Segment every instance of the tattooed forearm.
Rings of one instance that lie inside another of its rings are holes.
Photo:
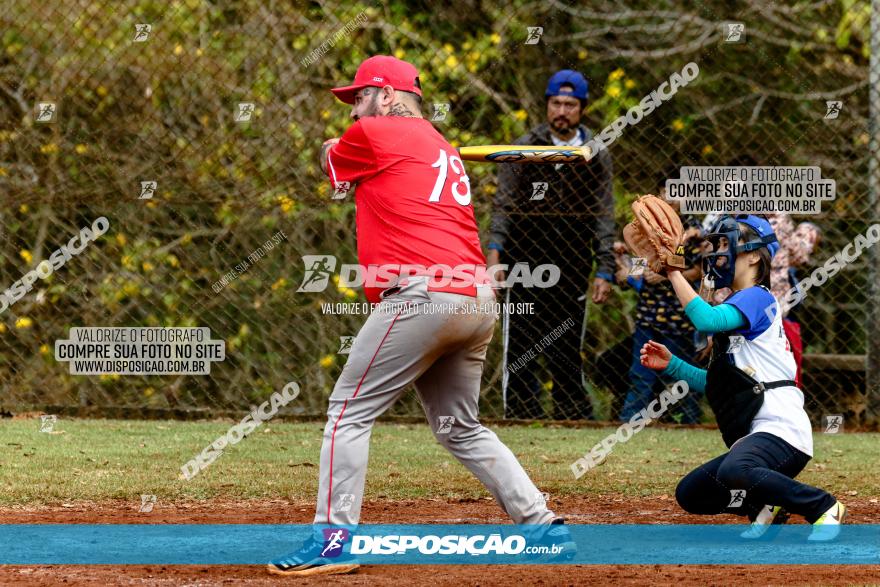
[[[327,169],[327,161],[329,149],[335,144],[339,142],[339,139],[330,139],[323,144],[320,151],[320,165],[322,170],[326,173]]]

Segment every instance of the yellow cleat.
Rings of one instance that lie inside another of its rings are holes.
[[[838,501],[824,513],[812,524],[813,528],[808,540],[811,541],[828,541],[833,540],[840,534],[842,525],[847,515],[847,509],[845,505]]]

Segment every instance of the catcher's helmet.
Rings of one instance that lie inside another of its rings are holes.
[[[764,219],[754,215],[742,215],[732,216],[728,215],[720,218],[706,237],[712,246],[712,250],[703,256],[703,271],[706,276],[713,280],[715,288],[731,287],[734,278],[736,258],[737,254],[759,249],[763,247],[767,248],[771,258],[776,254],[780,246],[769,222]],[[759,235],[759,239],[750,241],[740,244],[740,223],[750,227]],[[727,239],[728,245],[724,251],[719,251],[722,237]]]

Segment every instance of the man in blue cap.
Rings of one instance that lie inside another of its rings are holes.
[[[533,303],[534,314],[506,314],[506,359],[505,416],[509,418],[545,418],[546,414],[542,399],[543,380],[539,361],[531,359],[537,343],[553,332],[564,331],[555,340],[539,345],[552,381],[551,393],[554,419],[592,419],[592,407],[582,369],[583,326],[589,301],[601,304],[609,297],[615,266],[612,249],[615,232],[611,157],[604,148],[586,164],[560,165],[500,165],[491,224],[487,265],[525,263],[532,269],[541,264],[558,265],[561,271],[560,283],[547,289],[515,287],[510,290],[510,302]],[[589,142],[593,135],[581,122],[588,96],[588,84],[584,76],[574,70],[560,70],[550,78],[546,91],[546,121],[515,141],[519,145],[581,146]],[[586,295],[595,268],[591,297]],[[563,329],[559,325],[574,322],[574,327]],[[502,282],[504,275],[495,275]]]

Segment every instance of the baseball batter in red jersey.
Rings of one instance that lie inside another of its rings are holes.
[[[414,383],[435,438],[484,484],[516,524],[548,525],[541,539],[563,547],[557,558],[573,557],[576,549],[561,519],[555,516],[511,451],[490,431],[478,422],[478,402],[483,365],[497,316],[493,308],[494,292],[475,267],[485,266],[471,200],[470,182],[458,153],[421,114],[421,91],[417,68],[394,57],[377,55],[362,62],[351,85],[331,90],[342,101],[351,105],[353,123],[340,139],[329,139],[322,148],[320,163],[337,190],[354,189],[359,263],[363,267],[376,266],[393,274],[389,284],[369,283],[364,288],[370,302],[380,302],[355,338],[348,360],[331,394],[322,448],[314,537],[299,550],[268,564],[272,573],[298,575],[347,573],[358,568],[356,559],[335,547],[331,553],[325,534],[340,526],[353,527],[359,523],[372,424]],[[404,266],[457,268],[449,274],[438,276],[434,269],[406,271],[398,268]]]

